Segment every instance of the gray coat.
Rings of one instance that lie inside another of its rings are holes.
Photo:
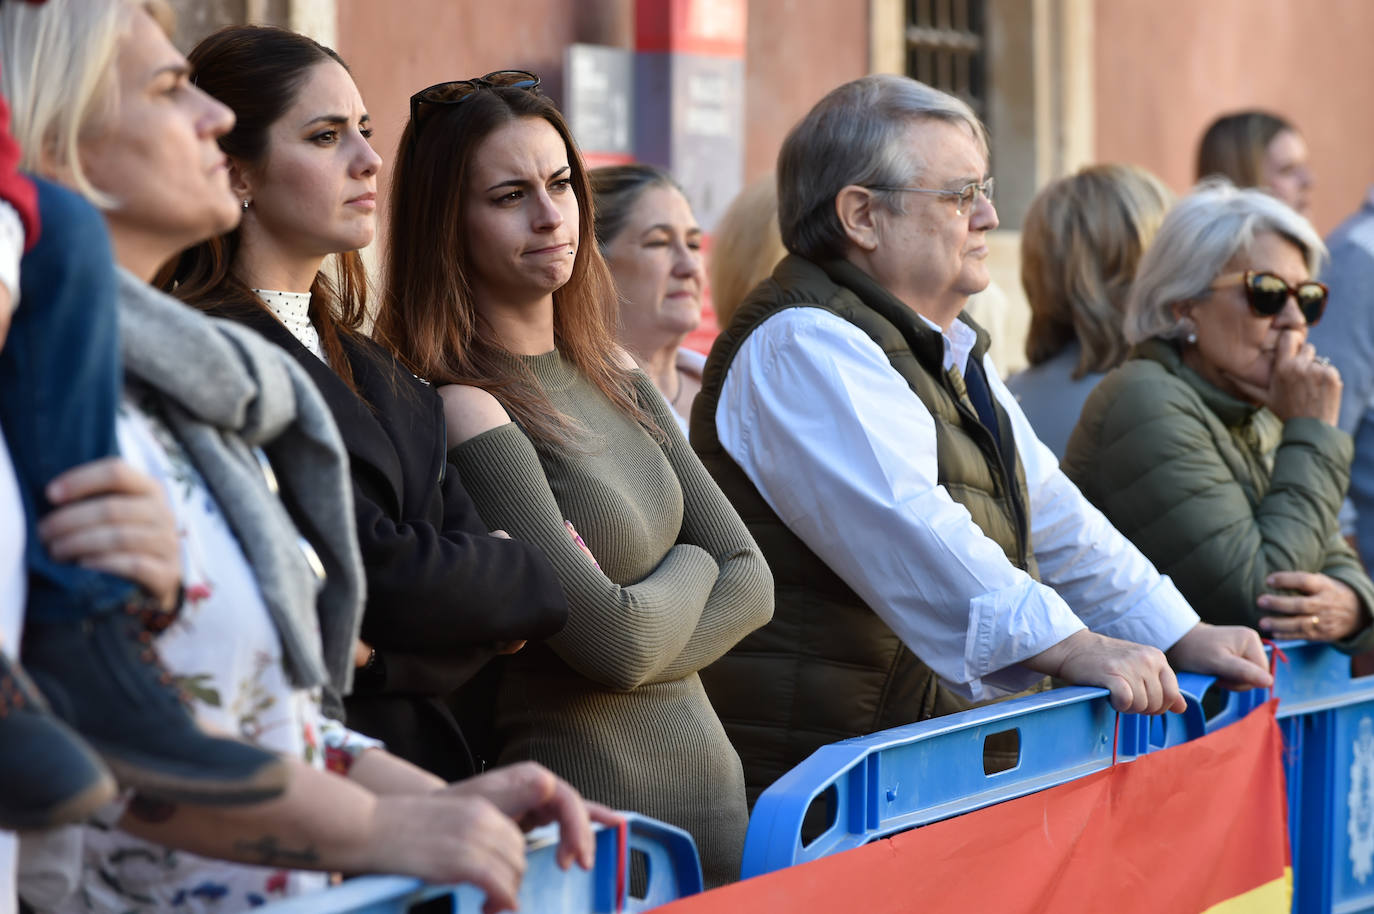
[[[353,646],[359,632],[364,591],[362,566],[353,520],[352,494],[346,455],[330,412],[304,371],[289,355],[245,328],[198,313],[121,269],[119,273],[120,335],[126,385],[152,397],[155,407],[214,493],[249,562],[282,641],[288,675],[297,687],[325,686],[326,711],[339,715],[339,697],[351,688]]]

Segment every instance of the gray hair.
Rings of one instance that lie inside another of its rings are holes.
[[[988,152],[987,130],[965,103],[948,94],[901,75],[877,74],[854,80],[831,91],[790,131],[779,152],[778,167],[779,222],[784,246],[794,254],[816,261],[842,256],[850,244],[833,205],[839,191],[849,185],[907,185],[925,169],[906,140],[905,132],[913,121],[932,120],[965,126],[977,141],[986,159]],[[878,200],[891,211],[903,212],[902,193],[875,190]]]
[[[1176,304],[1209,296],[1211,284],[1231,259],[1250,250],[1257,236],[1267,232],[1275,233],[1301,249],[1309,273],[1315,277],[1328,253],[1322,239],[1308,220],[1268,193],[1255,189],[1239,189],[1223,178],[1206,180],[1170,209],[1141,262],[1127,303],[1124,334],[1131,345],[1152,338],[1175,339],[1184,336],[1188,326],[1173,312]]]
[[[149,12],[165,30],[170,31],[170,10],[161,0],[51,0],[41,5],[0,2],[0,87],[12,111],[11,131],[22,150],[21,168],[40,173],[52,169],[62,173],[63,180],[98,205],[109,207],[114,201],[91,185],[78,156],[79,141],[87,129],[113,112],[112,76],[120,40],[129,25],[131,12],[140,8]]]

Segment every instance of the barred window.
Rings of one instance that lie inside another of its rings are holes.
[[[905,0],[906,75],[960,98],[967,103],[981,119],[986,117],[985,26],[985,0]]]

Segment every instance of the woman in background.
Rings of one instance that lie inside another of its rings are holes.
[[[758,179],[742,191],[729,206],[716,228],[708,269],[713,306],[720,328],[727,327],[739,305],[753,288],[771,275],[776,265],[787,253],[782,243],[777,217],[777,198],[776,177],[771,173]]]
[[[692,403],[699,389],[706,356],[682,346],[683,340],[700,325],[703,289],[702,232],[683,193],[668,173],[651,165],[631,164],[593,169],[589,174],[595,201],[597,243],[616,284],[619,297],[618,339],[670,405],[674,418],[685,436]]]
[[[1127,347],[1122,330],[1126,298],[1138,264],[1172,200],[1172,194],[1151,173],[1132,165],[1092,165],[1046,186],[1033,200],[1023,223],[1021,275],[1032,316],[1025,348],[1030,367],[1007,380],[1040,440],[1061,458],[1087,396],[1106,372],[1125,359]]]
[[[1212,122],[1204,133],[1198,149],[1196,177],[1199,182],[1211,176],[1223,176],[1239,187],[1258,187],[1271,193],[1302,215],[1307,216],[1310,210],[1310,195],[1314,180],[1310,169],[1307,145],[1296,127],[1278,115],[1259,110],[1249,110],[1223,116]]]

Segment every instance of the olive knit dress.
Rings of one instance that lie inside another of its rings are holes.
[[[449,453],[488,526],[542,546],[560,576],[571,610],[564,631],[511,657],[498,690],[495,724],[504,743],[500,763],[534,759],[568,780],[591,800],[653,816],[688,830],[696,840],[708,886],[736,879],[748,817],[741,766],[696,673],[772,617],[772,576],[744,524],[692,452],[660,396],[643,373],[634,372],[635,397],[663,431],[662,444],[628,418],[556,352],[519,358],[558,409],[584,430],[575,449],[563,454],[538,450],[513,422],[480,434]],[[577,547],[563,524],[570,519],[601,567],[597,568]]]

